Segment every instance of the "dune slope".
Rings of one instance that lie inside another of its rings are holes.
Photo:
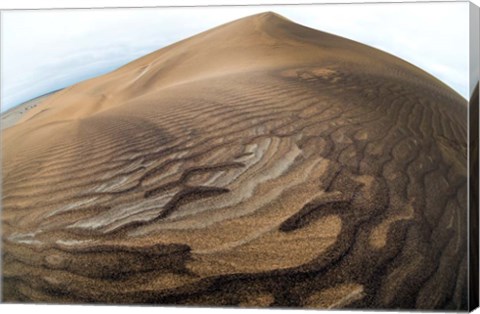
[[[58,302],[143,303],[340,308],[382,308],[465,309],[467,305],[467,102],[439,81],[419,69],[395,57],[356,42],[308,28],[269,12],[231,22],[154,52],[108,74],[69,87],[46,99],[40,109],[31,109],[18,124],[3,131],[3,201],[2,224],[3,262],[3,296],[5,301]]]

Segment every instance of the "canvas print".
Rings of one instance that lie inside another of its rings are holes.
[[[11,303],[126,304],[268,308],[470,310],[478,303],[478,126],[478,73],[471,70],[479,60],[471,24],[478,16],[478,7],[468,3],[431,3],[174,7],[65,10],[15,10],[2,12],[1,217],[2,301]]]

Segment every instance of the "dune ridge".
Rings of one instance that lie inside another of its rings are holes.
[[[467,101],[423,71],[395,57],[356,42],[299,25],[270,11],[228,23],[154,52],[105,75],[71,86],[47,98],[40,108],[30,110],[18,124],[3,131],[3,208],[2,215],[3,267],[3,297],[5,301],[72,303],[149,303],[275,307],[465,309],[467,305],[467,157]]]

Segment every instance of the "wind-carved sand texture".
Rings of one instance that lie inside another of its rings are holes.
[[[3,295],[5,301],[193,304],[261,307],[382,308],[465,309],[467,305],[467,178],[467,102],[439,81],[410,64],[378,50],[336,36],[300,26],[273,13],[265,13],[228,23],[148,55],[107,74],[78,84],[54,94],[43,103],[41,116],[32,108],[18,125],[4,130],[3,197]]]

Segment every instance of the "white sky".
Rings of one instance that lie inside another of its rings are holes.
[[[402,3],[398,4],[352,4],[277,6],[170,8],[60,10],[36,11],[12,11],[2,12],[2,61],[1,66],[2,84],[1,97],[3,111],[38,96],[107,72],[148,53],[205,30],[232,20],[264,11],[274,11],[298,23],[358,41],[383,50],[402,58],[425,70],[446,83],[467,99],[469,92],[468,51],[469,47],[468,36],[468,3]]]

